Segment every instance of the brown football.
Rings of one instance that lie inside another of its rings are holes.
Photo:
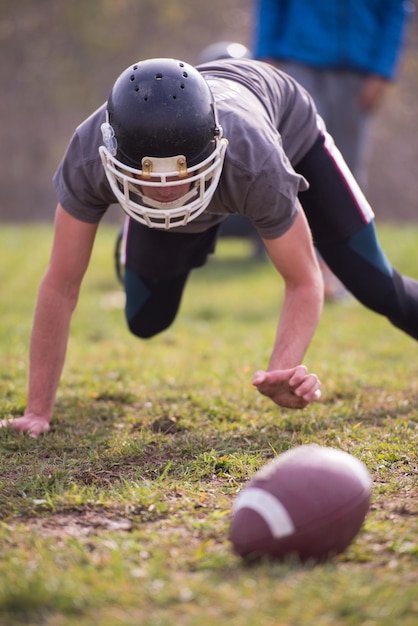
[[[292,557],[303,562],[308,560],[323,561],[344,551],[357,535],[369,510],[372,488],[372,481],[366,466],[357,458],[341,450],[315,445],[303,445],[284,452],[260,469],[238,495],[233,506],[229,536],[235,552],[244,557],[258,557],[265,556],[281,560]]]

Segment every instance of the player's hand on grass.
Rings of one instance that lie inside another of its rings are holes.
[[[30,413],[21,417],[0,421],[0,428],[11,428],[18,432],[27,433],[31,438],[36,438],[40,435],[49,431],[50,427],[49,420],[42,416]]]
[[[289,369],[268,371],[258,370],[255,374],[252,381],[260,393],[272,399],[277,405],[288,408],[295,408],[300,409],[306,407],[309,403],[320,400],[321,394],[321,383],[316,375],[308,372],[306,366],[300,365]]]

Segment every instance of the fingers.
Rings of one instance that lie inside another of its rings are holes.
[[[314,397],[315,401],[319,401],[322,395],[322,393],[320,389],[316,389],[316,391],[314,393]]]
[[[304,399],[307,403],[315,402],[319,401],[322,395],[321,391],[319,387],[320,383],[318,381],[313,383],[313,385],[306,391],[302,391],[298,388],[295,392],[295,394]]]
[[[259,371],[256,371],[253,377],[252,384],[256,386],[261,384],[265,381],[266,377],[266,372],[261,370],[257,370]]]
[[[294,375],[289,380],[289,385],[292,389],[295,395],[304,399],[305,401],[310,402],[318,401],[321,396],[321,383],[317,376],[312,373],[308,374],[307,369],[303,366],[298,366],[295,371]]]
[[[275,370],[267,372],[260,370],[256,372],[253,378],[253,383],[261,394],[271,398],[277,405],[289,408],[305,408],[309,403],[319,401],[321,397],[321,383],[316,374],[308,373],[306,366],[300,365],[294,368],[283,370]]]
[[[35,438],[44,433],[49,431],[50,427],[49,422],[44,419],[37,416],[23,416],[23,417],[0,421],[0,428],[11,428],[18,432],[27,433],[30,437]]]
[[[318,401],[321,397],[321,392],[320,388],[321,384],[316,375],[308,375],[304,381],[297,387],[293,389],[293,393],[297,396],[303,398],[307,402],[311,402]]]
[[[295,367],[293,371],[293,372],[289,378],[289,384],[290,386],[295,388],[299,386],[300,384],[304,382],[307,377],[307,367],[303,365],[298,365],[300,366]]]
[[[254,385],[259,386],[270,387],[274,388],[276,385],[286,383],[284,384],[289,385],[290,378],[296,373],[296,368],[290,368],[292,369],[276,370],[268,371],[258,370],[255,374],[252,381]],[[303,377],[299,375],[295,379],[295,384],[297,385]],[[307,371],[305,366],[297,366],[305,373]]]
[[[256,372],[253,379],[253,383],[257,388],[260,393],[269,397],[276,401],[275,398],[278,393],[289,392],[289,378],[295,370],[292,369],[290,370],[276,370],[267,372],[260,370]]]

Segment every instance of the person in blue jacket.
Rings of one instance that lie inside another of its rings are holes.
[[[310,92],[314,99],[319,112],[344,156],[345,160],[359,182],[365,184],[365,164],[369,142],[371,120],[381,101],[387,86],[395,78],[404,43],[408,16],[413,3],[400,0],[287,0],[257,0],[254,40],[254,58],[270,62],[292,76]]]
[[[312,96],[319,112],[359,184],[365,186],[367,175],[367,163],[373,114],[377,111],[387,86],[395,77],[404,42],[408,15],[414,3],[401,0],[286,0],[257,0],[254,40],[254,57],[275,65],[296,79]],[[323,260],[319,257],[324,280],[326,300],[336,300],[347,295],[347,291],[329,269]]]

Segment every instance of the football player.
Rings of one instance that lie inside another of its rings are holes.
[[[110,205],[118,203],[126,215],[123,248],[126,319],[130,331],[139,338],[148,338],[164,330],[174,321],[190,271],[204,264],[214,250],[220,223],[230,214],[247,215],[261,237],[272,262],[284,281],[285,293],[269,364],[255,372],[253,385],[281,407],[302,408],[320,398],[321,381],[301,363],[320,319],[323,302],[323,283],[312,241],[332,269],[355,298],[413,337],[418,339],[418,282],[399,274],[384,255],[376,236],[372,210],[324,126],[308,93],[292,78],[272,66],[249,59],[213,61],[195,68],[179,60],[162,58],[143,60],[127,68],[116,80],[107,101],[77,128],[53,179],[58,197],[51,260],[40,286],[32,331],[28,399],[25,415],[2,423],[35,437],[48,430],[65,357],[71,317],[89,261],[98,224]]]

